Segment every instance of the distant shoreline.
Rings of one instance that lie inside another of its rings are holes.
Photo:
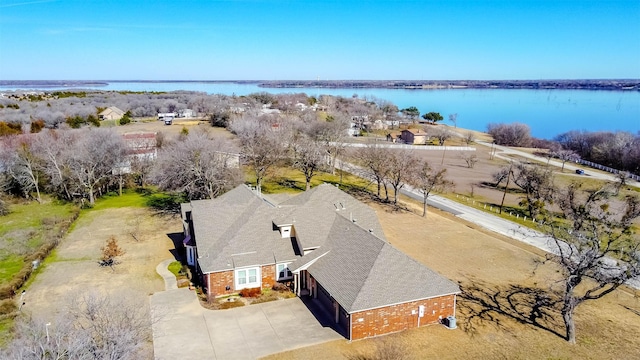
[[[640,91],[640,79],[605,79],[593,80],[588,79],[584,80],[276,80],[272,81],[256,80],[0,80],[0,86],[35,88],[65,87],[76,88],[87,86],[98,87],[120,82],[141,83],[232,83],[242,84],[256,84],[262,88],[334,88],[355,89],[370,88],[416,90],[467,89],[501,89],[560,90],[595,90],[618,91]]]

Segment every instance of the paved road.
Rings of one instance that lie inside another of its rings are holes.
[[[516,223],[460,203],[435,195],[430,195],[428,199],[428,205],[450,213],[460,218],[497,233],[536,247],[550,253],[558,254],[559,250],[555,242],[550,236],[530,228],[522,226]],[[340,168],[346,171],[367,179],[367,171],[352,164],[341,163]],[[405,195],[421,201],[423,200],[422,194],[408,186],[405,186],[400,192]],[[626,283],[633,288],[640,289],[640,278],[636,278]]]
[[[488,147],[492,147],[496,150],[501,152],[496,152],[496,156],[505,160],[513,160],[505,155],[510,154],[544,163],[548,162],[552,166],[562,168],[562,162],[554,159],[549,160],[545,158],[522,151],[508,147],[496,145],[481,141],[476,141],[477,144]],[[615,175],[595,170],[586,169],[585,175],[579,175],[575,174],[575,176],[580,177],[586,176],[602,180],[614,182],[619,182],[618,178]],[[580,165],[576,165],[570,162],[566,162],[564,168],[573,172],[578,169],[585,169],[585,166]],[[628,178],[627,183],[632,186],[636,187],[640,187],[640,182]]]

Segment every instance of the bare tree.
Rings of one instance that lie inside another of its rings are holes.
[[[446,140],[450,139],[453,135],[452,131],[445,127],[439,126],[433,128],[429,131],[430,135],[438,140],[440,146],[444,146]]]
[[[506,124],[498,124],[492,123],[487,126],[489,134],[493,137],[496,144],[500,145],[526,147],[531,144],[530,128],[525,124],[520,123]]]
[[[560,206],[572,223],[567,229],[550,222],[548,229],[557,250],[557,255],[548,256],[550,260],[560,265],[562,277],[562,287],[560,291],[562,300],[561,312],[565,326],[567,340],[574,345],[576,341],[576,332],[574,314],[576,308],[585,301],[596,300],[610,293],[629,280],[640,276],[640,243],[634,234],[632,221],[640,216],[640,199],[636,196],[627,197],[623,208],[609,213],[609,193],[603,189],[594,189],[581,194],[577,191],[579,186],[573,185],[559,192]]]
[[[553,152],[553,156],[556,157],[561,160],[562,164],[561,172],[562,171],[564,171],[564,167],[566,162],[569,161],[574,162],[580,159],[579,155],[574,151],[572,150],[567,150],[564,149]]]
[[[554,190],[552,174],[550,170],[536,166],[517,163],[511,173],[514,184],[515,184],[523,190],[524,196],[520,203],[521,206],[526,206],[531,217],[534,218],[543,211],[546,203],[551,201]]]
[[[464,140],[467,145],[468,145],[474,142],[476,139],[475,133],[472,131],[467,131],[464,136]]]
[[[617,180],[615,187],[615,195],[617,196],[619,193],[620,189],[626,185],[628,180],[630,176],[628,172],[624,171],[619,171],[616,175]]]
[[[14,339],[5,350],[0,350],[0,357],[10,359],[101,359],[123,360],[149,358],[148,344],[151,339],[151,321],[148,315],[148,308],[142,299],[135,299],[128,296],[104,295],[92,293],[74,294],[68,301],[67,311],[64,315],[46,323],[41,319],[25,319],[18,322]]]
[[[243,178],[239,167],[237,154],[233,154],[235,148],[228,140],[221,138],[209,138],[205,132],[193,132],[183,140],[164,147],[159,153],[150,177],[161,189],[180,193],[190,200],[205,199],[212,199],[239,184]]]
[[[70,318],[66,317],[60,317],[55,320],[57,321],[47,322],[41,319],[37,319],[27,318],[18,320],[15,327],[15,337],[8,347],[0,352],[0,357],[7,359],[91,359],[93,357],[86,353],[87,340],[75,327]]]
[[[389,168],[389,160],[391,155],[389,150],[390,149],[373,144],[360,149],[358,155],[364,166],[369,172],[369,177],[373,179],[377,184],[377,194],[378,198],[381,198],[381,188],[384,184],[386,188],[385,182],[387,179]],[[388,192],[385,196],[388,202]]]
[[[319,142],[312,139],[305,135],[302,135],[294,144],[293,166],[301,171],[305,178],[305,185],[306,190],[309,190],[311,186],[311,180],[323,162],[327,153],[325,148]]]
[[[108,178],[112,176],[113,172],[123,161],[125,154],[125,146],[122,137],[112,130],[88,128],[84,130],[74,147],[74,151],[70,156],[70,177],[75,184],[77,189],[88,196],[90,204],[95,204],[95,190],[105,183]]]
[[[44,161],[43,167],[43,171],[47,178],[48,182],[45,189],[67,200],[71,200],[71,194],[69,190],[71,171],[71,165],[70,161],[73,148],[77,138],[75,132],[63,129],[51,130],[44,131],[38,134],[33,145],[35,150]]]
[[[283,128],[279,126],[277,127],[264,123],[259,122],[259,119],[249,118],[234,120],[231,127],[232,131],[236,133],[241,143],[241,151],[244,162],[253,172],[256,178],[256,184],[259,191],[261,191],[263,180],[270,172],[275,167],[284,159],[287,147],[286,143],[289,136]]]
[[[458,114],[456,113],[452,113],[454,114],[449,114],[448,119],[449,117],[449,121],[450,121],[454,124],[454,128],[457,128],[457,122]]]
[[[3,147],[5,154],[0,156],[5,164],[7,172],[14,180],[26,198],[32,191],[36,191],[36,200],[41,204],[40,181],[41,170],[43,166],[43,160],[34,152],[31,138],[19,137],[12,137],[5,140],[7,146]]]
[[[466,163],[469,169],[470,168],[474,168],[475,164],[478,162],[478,158],[477,155],[469,152],[463,152],[460,156]]]
[[[492,174],[492,178],[495,184],[496,189],[498,186],[510,176],[510,166],[504,166]]]
[[[416,169],[417,170],[413,177],[412,185],[423,194],[423,212],[422,216],[425,217],[427,213],[427,201],[429,196],[434,192],[442,191],[452,184],[452,183],[445,178],[446,172],[446,168],[435,170],[431,168],[427,161],[423,161]]]
[[[308,130],[308,134],[312,137],[324,143],[324,146],[329,156],[329,165],[331,174],[335,174],[335,167],[336,161],[343,153],[345,148],[344,141],[347,136],[347,130],[349,126],[349,122],[345,116],[341,114],[338,114],[334,116],[332,121],[320,122],[315,122]]]
[[[394,190],[394,198],[393,203],[397,205],[398,196],[399,192],[405,185],[411,181],[411,175],[414,171],[418,163],[418,160],[412,152],[405,150],[401,151],[390,152],[388,167],[388,173],[387,177],[388,181]]]

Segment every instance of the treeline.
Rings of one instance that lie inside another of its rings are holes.
[[[613,90],[640,91],[640,81],[623,79],[604,79],[600,80],[440,80],[373,80],[311,80],[289,81],[280,80],[260,82],[259,86],[269,88],[291,88],[308,87],[331,88],[376,88],[409,89],[465,88],[474,89],[569,89],[592,90]]]
[[[525,147],[535,147],[549,150],[548,154],[563,161],[582,159],[623,171],[640,175],[640,132],[633,134],[625,131],[607,132],[570,131],[556,136],[552,141],[537,139],[531,136],[530,129],[526,124],[518,123],[507,124],[503,123],[492,123],[487,126],[487,131],[498,145]]]
[[[640,131],[635,135],[625,131],[607,132],[569,131],[558,136],[554,139],[565,149],[575,151],[582,159],[620,170],[628,171],[640,176]]]
[[[237,154],[242,153],[242,163],[256,167],[259,180],[268,174],[269,168],[282,161],[298,161],[305,144],[313,140],[318,161],[329,155],[334,159],[337,154],[336,143],[342,142],[347,135],[351,113],[371,113],[382,112],[386,102],[375,103],[351,98],[322,97],[324,111],[315,111],[310,107],[319,100],[302,94],[272,95],[264,92],[241,98],[192,94],[191,100],[205,98],[211,124],[215,126],[225,126],[238,135],[242,146],[241,151],[232,141],[211,136],[204,127],[198,127],[196,131],[185,131],[177,138],[166,138],[161,132],[149,143],[123,138],[112,129],[96,127],[83,122],[80,129],[72,129],[68,124],[60,123],[51,128],[42,128],[47,124],[40,120],[31,124],[31,133],[26,126],[7,125],[13,132],[0,137],[0,188],[3,192],[40,201],[43,191],[66,201],[76,201],[91,204],[102,194],[128,187],[143,187],[152,183],[184,200],[212,198],[243,181]],[[68,100],[77,101],[81,98],[65,97],[57,101],[72,107]],[[272,164],[263,163],[262,155],[279,160]],[[175,98],[163,99],[161,95],[153,95],[166,103],[175,104]],[[99,98],[104,95],[87,93],[86,99]],[[139,99],[139,95],[135,94],[123,98]],[[20,109],[30,108],[21,103]]]
[[[80,117],[71,113],[77,104],[80,109],[106,106],[105,99],[119,100],[131,105],[143,99],[153,99],[153,112],[175,110],[176,106],[189,106],[200,104],[212,126],[226,127],[238,137],[238,143],[212,136],[203,127],[183,132],[178,138],[168,138],[159,132],[152,143],[132,143],[111,129],[94,127],[91,122],[79,123],[80,129],[72,129],[68,122],[51,124],[39,119],[29,127],[24,124],[7,125],[13,132],[0,138],[0,187],[3,192],[40,201],[43,191],[64,200],[92,204],[101,195],[126,188],[153,185],[176,196],[172,201],[212,198],[244,181],[240,163],[254,173],[259,185],[277,165],[290,165],[304,173],[308,185],[318,170],[333,172],[336,160],[344,150],[343,144],[354,116],[361,118],[391,118],[403,116],[392,103],[378,99],[364,99],[323,96],[319,99],[301,94],[279,94],[257,93],[242,97],[232,97],[194,93],[160,94],[109,94],[88,92],[84,97],[65,96],[46,101],[43,109],[67,107],[67,116]],[[18,108],[35,110],[41,105],[26,99]]]

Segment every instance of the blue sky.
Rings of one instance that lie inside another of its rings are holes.
[[[640,0],[474,1],[470,0],[436,1],[371,0],[367,1],[220,0],[197,1],[81,0],[0,0],[0,79],[142,80],[357,79],[529,79],[640,78]]]

